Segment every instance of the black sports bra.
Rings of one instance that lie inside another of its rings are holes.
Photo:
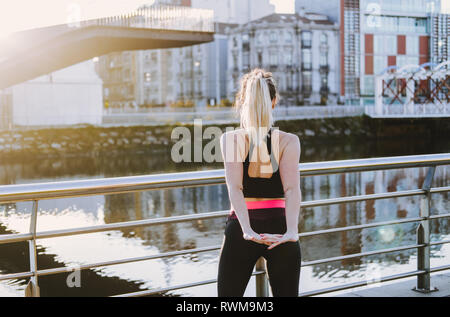
[[[249,159],[254,147],[253,141],[251,142],[248,154],[243,165],[243,193],[244,197],[253,198],[284,198],[284,191],[279,171],[279,167],[277,162],[273,155],[271,150],[272,146],[271,137],[272,127],[264,139],[267,145],[268,153],[269,153],[273,170],[274,171],[271,178],[249,177],[248,172],[250,163]]]

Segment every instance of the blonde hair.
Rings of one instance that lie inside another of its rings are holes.
[[[267,72],[262,69],[256,68],[242,77],[240,83],[240,88],[236,96],[235,106],[240,115],[240,127],[246,130],[249,134],[250,140],[256,140],[255,144],[258,151],[258,157],[260,157],[260,147],[263,143],[264,136],[273,125],[272,106],[273,100],[278,101],[278,96],[274,80],[271,73]]]

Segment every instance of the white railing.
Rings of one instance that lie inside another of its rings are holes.
[[[450,117],[450,103],[440,103],[436,104],[413,104],[393,105],[389,105],[383,104],[382,107],[368,106],[365,107],[365,114],[366,114],[372,117],[420,117]]]
[[[139,9],[130,13],[111,17],[107,17],[85,21],[80,21],[78,26],[113,26],[126,27],[145,28],[167,30],[194,31],[203,32],[214,32],[214,11],[212,10],[194,8],[182,6],[160,5],[151,6]]]
[[[193,123],[195,119],[201,119],[205,122],[218,123],[239,123],[239,117],[233,108],[213,108],[209,109],[203,108],[182,108],[176,109],[172,108],[144,109],[109,109],[103,113],[103,125],[135,125],[139,124],[158,125],[182,123]],[[319,119],[324,118],[332,118],[361,116],[364,114],[364,108],[360,106],[300,106],[280,107],[274,109],[274,116],[275,120]]]

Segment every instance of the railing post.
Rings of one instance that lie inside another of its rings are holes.
[[[256,265],[256,270],[259,271],[264,271],[264,274],[260,274],[256,275],[256,297],[269,297],[268,281],[265,262],[265,259],[261,257],[257,262]]]
[[[420,198],[420,216],[424,218],[419,225],[417,229],[417,244],[424,244],[426,247],[418,248],[417,259],[417,269],[426,271],[426,273],[417,276],[417,285],[413,290],[424,293],[428,293],[438,290],[431,287],[430,276],[430,216],[431,196],[430,189],[435,172],[436,166],[432,166],[428,168],[426,177],[422,187],[426,191],[425,195]]]
[[[25,297],[40,297],[40,292],[38,284],[37,267],[37,263],[36,240],[36,226],[37,222],[38,202],[37,200],[33,200],[32,211],[30,222],[30,232],[33,237],[29,242],[29,262],[30,270],[33,274],[25,290]]]

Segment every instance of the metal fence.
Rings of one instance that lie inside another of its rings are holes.
[[[146,28],[164,30],[170,30],[208,32],[212,33],[215,31],[214,18],[214,11],[212,10],[195,8],[183,6],[163,5],[163,4],[158,5],[146,6],[129,13],[118,15],[83,21],[75,21],[70,23],[71,26],[83,27],[92,26],[114,26],[123,27]]]
[[[15,115],[5,111],[10,108],[4,106],[4,113],[0,113],[0,130],[21,130],[41,128],[64,127],[68,127],[88,124],[96,126],[135,126],[139,125],[158,126],[170,124],[193,124],[195,119],[201,119],[204,124],[239,124],[239,116],[233,108],[172,108],[168,107],[142,110],[136,109],[109,109],[97,114],[76,114],[50,115],[37,119],[31,115],[27,114],[21,115]],[[362,116],[364,113],[364,107],[360,106],[333,106],[301,106],[277,107],[273,112],[274,119],[279,121],[286,120],[316,119],[331,118],[353,117]]]
[[[173,109],[165,110],[166,108],[150,109],[147,111],[123,111],[116,109],[104,113],[102,121],[103,125],[161,125],[181,123],[193,123],[196,118],[201,119],[209,124],[239,123],[239,115],[232,109],[214,108],[208,109],[202,108],[180,109]],[[364,107],[358,106],[333,106],[302,106],[276,107],[273,112],[273,116],[277,120],[319,119],[326,118],[335,118],[359,116],[364,115]]]
[[[450,103],[438,103],[434,104],[407,104],[401,105],[395,104],[393,105],[383,104],[381,108],[377,108],[374,106],[365,106],[365,114],[366,114],[372,117],[395,117],[400,118],[404,117],[411,118],[438,117],[450,117]]]
[[[0,275],[0,280],[9,280],[21,278],[31,278],[25,293],[30,296],[39,296],[38,277],[42,276],[101,267],[219,250],[219,245],[169,252],[146,256],[114,260],[84,265],[76,268],[61,267],[48,269],[38,269],[36,249],[37,240],[51,238],[142,227],[218,218],[222,218],[228,215],[230,211],[220,211],[197,214],[124,222],[87,227],[37,232],[36,227],[38,215],[38,200],[98,195],[106,195],[151,190],[224,184],[224,170],[207,171],[87,180],[71,181],[53,183],[0,186],[0,203],[6,203],[24,201],[33,201],[29,233],[0,235],[0,244],[29,241],[29,271]],[[303,263],[301,267],[349,259],[414,249],[418,250],[416,270],[380,278],[380,282],[395,280],[408,277],[417,276],[416,291],[427,292],[433,291],[430,285],[430,273],[446,270],[450,269],[450,265],[431,268],[430,263],[430,248],[435,245],[450,243],[450,241],[430,242],[430,220],[450,217],[450,213],[434,215],[430,215],[431,194],[450,192],[450,186],[434,188],[431,187],[435,171],[439,165],[450,165],[450,153],[442,154],[364,159],[308,163],[301,163],[299,167],[301,177],[309,176],[406,168],[428,167],[427,175],[421,188],[410,190],[317,200],[302,202],[300,207],[305,208],[383,199],[413,196],[420,196],[420,217],[343,227],[298,234],[301,241],[305,237],[406,223],[418,223],[416,244],[327,258]],[[197,282],[118,295],[130,297],[150,295],[168,291],[215,283],[216,279]],[[256,277],[256,296],[268,296],[268,281],[263,260],[259,260],[253,273]],[[367,281],[363,281],[302,293],[298,296],[312,296],[366,285]]]

